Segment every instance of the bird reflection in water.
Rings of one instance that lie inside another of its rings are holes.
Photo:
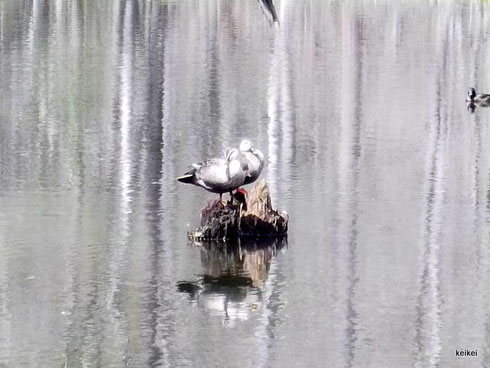
[[[471,112],[469,113],[473,113],[477,107],[481,108],[485,108],[490,106],[490,102],[484,102],[480,103],[472,102],[467,102],[467,110]]]
[[[190,300],[202,307],[211,314],[223,317],[225,324],[230,324],[231,321],[248,319],[252,312],[260,308],[262,299],[262,290],[265,286],[273,259],[278,251],[287,247],[287,238],[279,239],[242,240],[237,243],[221,242],[216,241],[208,242],[193,242],[192,246],[200,246],[201,262],[204,272],[196,281],[182,281],[177,283],[177,288],[180,292],[188,294]]]

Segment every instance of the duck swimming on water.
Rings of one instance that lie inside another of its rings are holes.
[[[222,193],[231,192],[243,185],[248,167],[245,162],[241,159],[241,153],[235,148],[227,149],[225,158],[215,158],[192,164],[193,169],[181,176],[177,178],[178,181],[199,186],[209,191],[220,195],[220,202],[222,199]]]
[[[468,103],[475,104],[482,106],[490,106],[490,94],[477,94],[474,88],[472,86],[468,91],[466,100]]]

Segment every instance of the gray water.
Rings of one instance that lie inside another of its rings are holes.
[[[468,86],[490,94],[490,11],[488,3],[476,1],[364,1],[276,0],[279,23],[274,25],[256,0],[85,1],[65,0],[1,0],[0,11],[0,367],[490,367],[490,109],[466,110],[465,97]],[[219,155],[226,146],[237,144],[246,137],[265,153],[268,161],[262,176],[271,186],[273,205],[291,216],[288,242],[228,244],[223,249],[203,244],[188,244],[186,233],[198,225],[200,208],[216,195],[174,180],[194,161]],[[478,357],[455,357],[455,349],[477,350]]]

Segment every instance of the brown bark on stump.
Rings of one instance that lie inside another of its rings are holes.
[[[201,210],[201,226],[188,234],[191,239],[198,240],[227,239],[236,239],[242,237],[282,237],[286,235],[288,227],[288,215],[284,213],[280,213],[272,208],[269,189],[264,179],[254,185],[254,187],[248,195],[245,204],[236,202],[232,204],[223,205],[219,200],[211,201]]]

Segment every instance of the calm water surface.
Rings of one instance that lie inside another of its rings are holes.
[[[275,3],[280,24],[272,24],[256,0],[109,1],[89,2],[70,0],[1,0],[0,15],[0,367],[490,367],[490,109],[467,110],[464,100],[468,86],[490,94],[490,11],[488,3],[476,1],[358,1],[280,0]],[[186,232],[199,224],[199,209],[215,195],[174,180],[193,161],[218,155],[225,146],[236,145],[246,136],[269,158],[263,176],[271,186],[274,205],[291,216],[288,242],[217,246],[187,243]],[[455,358],[455,349],[478,349],[478,358]]]

